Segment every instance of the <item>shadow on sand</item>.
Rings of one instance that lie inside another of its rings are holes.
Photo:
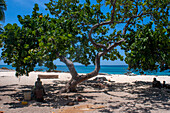
[[[67,104],[70,102],[74,102],[74,105],[78,105],[80,102],[76,101],[76,97],[80,96],[87,99],[83,101],[85,102],[90,100],[94,102],[93,102],[89,104],[102,104],[100,103],[95,103],[95,98],[96,100],[99,95],[98,94],[98,93],[108,95],[111,99],[111,97],[125,100],[126,101],[115,101],[113,98],[106,102],[108,103],[106,107],[99,110],[99,112],[103,112],[110,113],[121,108],[122,110],[121,112],[131,113],[140,112],[150,113],[152,110],[156,110],[161,109],[170,110],[170,94],[167,90],[154,88],[151,87],[152,83],[150,82],[145,82],[139,81],[132,84],[126,83],[118,83],[110,82],[110,84],[106,83],[101,83],[106,87],[102,88],[100,86],[96,87],[96,81],[88,81],[81,83],[78,87],[78,92],[76,93],[65,93],[59,96],[57,93],[62,87],[63,89],[63,84],[67,84],[66,83],[65,81],[54,81],[54,84],[44,84],[44,86],[46,90],[45,102],[43,103],[37,102],[33,100],[31,102],[30,100],[28,105],[21,105],[21,104],[18,100],[18,99],[22,100],[23,98],[23,94],[22,90],[26,89],[30,89],[34,86],[30,85],[25,85],[19,86],[16,84],[11,85],[7,86],[2,86],[0,87],[0,91],[4,91],[3,92],[0,96],[7,96],[11,97],[14,101],[15,102],[4,103],[4,105],[9,105],[10,107],[8,108],[13,109],[27,107],[31,105],[32,106],[47,107],[59,108],[63,106],[68,106]],[[84,91],[85,88],[94,89],[91,91]],[[121,92],[125,94],[126,95],[120,95],[115,92]],[[89,95],[86,94],[89,93],[93,93],[93,96]],[[16,87],[20,90],[16,90],[15,88]],[[11,92],[13,93],[8,93]]]

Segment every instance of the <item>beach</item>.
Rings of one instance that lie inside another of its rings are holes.
[[[110,113],[114,112],[117,113],[121,112],[130,113],[134,112],[138,113],[166,113],[170,112],[170,90],[164,88],[158,89],[160,88],[152,88],[152,84],[153,78],[157,78],[161,83],[165,80],[167,84],[170,84],[170,76],[143,75],[132,76],[113,74],[99,75],[96,77],[106,77],[107,81],[101,82],[97,82],[99,81],[94,82],[95,77],[89,80],[78,85],[78,92],[74,93],[64,93],[58,96],[57,92],[64,87],[67,81],[71,79],[70,73],[38,72],[31,72],[29,76],[24,76],[17,78],[15,75],[15,71],[0,71],[0,111],[4,111],[2,112],[6,113],[63,113],[69,112],[72,113],[80,112],[95,113],[101,112],[102,113]],[[41,79],[47,95],[43,97],[46,102],[43,103],[34,101],[35,100],[26,101],[29,102],[25,105],[22,105],[23,97],[23,90],[31,90],[33,87],[38,76],[39,75],[58,75],[58,78],[54,79]],[[82,97],[83,99],[82,101],[78,101],[76,97]],[[96,87],[96,83],[100,87]],[[82,106],[86,106],[86,108],[82,108]]]

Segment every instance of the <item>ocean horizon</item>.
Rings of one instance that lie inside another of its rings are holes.
[[[122,74],[122,75],[126,73],[127,72],[129,72],[128,67],[128,65],[101,65],[101,67],[99,73],[115,74]],[[83,65],[75,65],[75,67],[78,73],[89,73],[93,71],[95,67],[94,65],[85,66]],[[162,72],[157,71],[159,72],[154,71],[150,72],[144,72],[144,74],[149,75],[156,75],[160,76],[163,75],[161,76],[165,75],[168,76],[166,75],[170,76],[170,70],[166,70]],[[62,65],[55,65],[57,66],[56,70],[63,71],[63,72],[67,72],[69,71],[67,67],[68,66]],[[39,70],[44,71],[48,70],[48,68],[43,66],[36,66],[34,69],[34,71]],[[15,70],[15,67],[13,67],[10,65],[0,65],[0,68],[5,67],[9,69],[11,69]],[[140,73],[139,72],[135,72],[131,71],[135,74],[140,75]]]

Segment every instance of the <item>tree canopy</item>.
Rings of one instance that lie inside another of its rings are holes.
[[[85,65],[89,65],[92,61],[96,66],[93,75],[96,75],[100,69],[100,58],[110,60],[114,60],[118,59],[123,60],[123,57],[115,47],[120,45],[126,52],[126,56],[125,60],[128,65],[129,63],[129,69],[142,70],[157,70],[159,67],[163,70],[167,69],[170,65],[169,54],[170,50],[169,23],[169,12],[170,4],[168,0],[104,0],[106,1],[98,0],[96,4],[91,4],[90,0],[85,0],[85,3],[80,3],[79,0],[50,0],[50,2],[46,4],[47,8],[46,10],[49,10],[50,14],[44,15],[38,12],[39,10],[38,4],[35,4],[32,15],[25,15],[24,17],[18,16],[19,21],[22,26],[18,26],[17,24],[9,24],[4,27],[6,31],[1,35],[2,47],[3,47],[2,58],[5,63],[12,64],[12,66],[16,67],[17,75],[21,75],[33,71],[36,64],[45,66],[51,69],[55,69],[56,67],[53,63],[54,60],[59,59],[69,67],[69,62],[66,61],[78,62]],[[109,10],[102,10],[103,7],[109,7]],[[71,66],[70,71],[74,70],[73,74],[77,73]],[[119,26],[123,29],[116,30]]]
[[[129,69],[133,69],[139,71],[143,73],[143,71],[152,71],[156,70],[163,71],[169,69],[170,63],[170,59],[169,61],[170,55],[170,32],[168,32],[168,29],[167,29],[162,26],[162,28],[156,28],[155,26],[155,29],[152,28],[153,24],[153,22],[151,22],[144,26],[140,25],[139,25],[136,31],[135,32],[132,28],[131,31],[132,31],[131,33],[126,35],[127,45],[125,51],[127,51],[125,60],[129,65]]]
[[[6,3],[4,0],[0,0],[0,21],[4,20],[5,14],[4,15],[4,10],[8,9],[7,8]]]
[[[0,21],[4,21],[5,17],[5,15],[4,11],[7,10],[6,2],[4,0],[0,0]],[[0,24],[0,33],[1,33],[3,29],[2,28],[2,24]]]

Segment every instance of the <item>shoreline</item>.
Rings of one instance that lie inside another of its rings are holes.
[[[103,67],[102,65],[99,73],[115,74],[119,74],[123,75],[129,72],[127,69],[127,66],[123,65],[103,65]],[[93,71],[94,70],[94,66],[90,65],[92,66],[87,66],[87,67],[83,65],[75,65],[75,67],[78,73],[89,73]],[[144,74],[149,75],[167,76],[170,76],[170,70],[166,70],[162,72],[157,71],[157,72],[155,71],[147,72],[148,71],[144,72]],[[63,72],[67,72],[69,71],[67,67],[68,66],[62,65],[57,65],[57,69],[53,70],[56,71]],[[38,66],[34,68],[34,71],[42,71],[40,72],[44,71],[42,72],[48,71],[48,68],[42,66],[42,67],[40,66]],[[0,68],[6,68],[15,70],[15,68],[10,65],[0,65]],[[140,74],[137,70],[137,72],[131,72],[138,75],[141,75],[141,72]]]
[[[54,72],[42,71],[32,71],[29,73],[35,72],[40,73],[69,73],[71,72],[66,72],[58,70],[55,70]],[[136,75],[126,75],[129,76],[169,76],[170,78],[170,75],[158,75],[156,74],[154,75],[150,74],[152,75],[146,74],[148,75],[144,74],[139,75],[135,74]],[[0,67],[0,73],[3,72],[17,72],[15,70],[11,69],[1,69]],[[122,76],[126,74],[116,74],[102,73],[98,73],[98,75],[104,75],[108,76],[113,75],[121,75]],[[81,74],[88,74],[86,73],[78,73]],[[55,71],[56,71],[57,72],[55,72]]]

